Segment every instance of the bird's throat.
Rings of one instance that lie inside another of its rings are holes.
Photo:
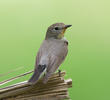
[[[64,37],[64,32],[65,34],[66,29],[65,29],[62,31],[63,32],[58,35],[58,39],[60,39]]]

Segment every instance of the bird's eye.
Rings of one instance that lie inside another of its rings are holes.
[[[56,27],[55,26],[55,30],[58,30],[60,28]]]

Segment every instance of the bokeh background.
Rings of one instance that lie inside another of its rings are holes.
[[[72,24],[72,27],[67,30],[65,35],[69,42],[69,52],[67,57],[65,61],[61,66],[61,70],[66,70],[67,74],[65,78],[72,78],[73,82],[73,87],[69,91],[71,100],[110,100],[110,0],[0,0],[0,74],[1,74],[20,67],[25,67],[21,70],[10,74],[3,77],[0,77],[0,81],[2,81],[9,78],[25,72],[33,69],[35,61],[36,54],[45,36],[46,31],[48,26],[56,22],[63,22],[66,24]],[[0,87],[4,87],[9,85],[15,83],[29,79],[30,75],[19,79],[2,86]]]

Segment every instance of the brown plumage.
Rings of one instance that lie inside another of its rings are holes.
[[[68,42],[64,37],[64,33],[66,29],[67,28],[71,26],[72,25],[66,25],[62,23],[58,23],[51,25],[48,29],[46,34],[46,38],[45,39],[41,45],[41,46],[38,52],[36,59],[35,68],[34,73],[28,82],[30,83],[28,84],[33,84],[37,83],[38,80],[40,76],[45,69],[46,71],[45,75],[43,79],[43,83],[46,83],[51,75],[55,72],[64,60],[68,52]]]

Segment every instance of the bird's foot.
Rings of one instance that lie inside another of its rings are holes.
[[[59,77],[61,77],[61,70],[59,68],[58,71]]]

